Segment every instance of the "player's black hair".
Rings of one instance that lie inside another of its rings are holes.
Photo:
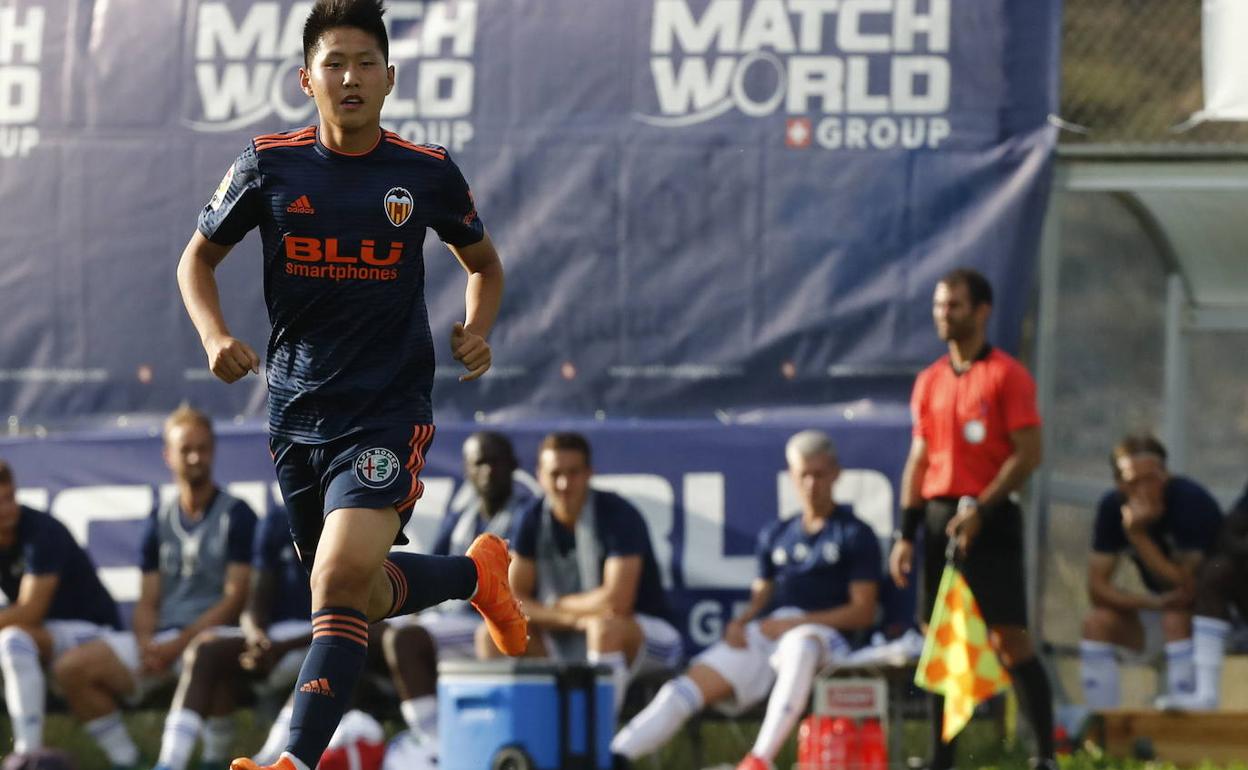
[[[0,460],[0,486],[12,486],[14,483],[13,471],[7,461]]]
[[[1110,463],[1115,479],[1121,478],[1121,473],[1117,462],[1124,457],[1132,457],[1138,455],[1151,455],[1157,457],[1164,467],[1167,459],[1167,452],[1163,443],[1151,434],[1142,433],[1140,434],[1129,434],[1121,438],[1115,445],[1110,455]]]
[[[944,275],[939,282],[947,286],[960,285],[966,286],[970,302],[973,308],[984,304],[993,305],[993,291],[990,283],[984,275],[974,269],[963,267],[952,270]]]
[[[482,444],[489,444],[501,450],[513,466],[518,465],[513,445],[510,439],[506,435],[496,431],[484,430],[475,432],[469,436],[470,439],[475,439]]]
[[[385,10],[382,0],[317,0],[306,20],[303,31],[303,48],[305,67],[309,66],[322,36],[327,30],[338,27],[350,27],[362,30],[376,39],[386,62],[389,55],[388,36],[383,19]]]
[[[580,433],[564,431],[566,432],[552,432],[543,439],[538,450],[539,455],[546,450],[567,450],[576,451],[582,454],[588,467],[592,465],[591,449],[588,440]]]

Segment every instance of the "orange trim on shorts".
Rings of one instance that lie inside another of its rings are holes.
[[[435,426],[431,424],[413,426],[413,435],[409,442],[411,452],[405,467],[413,479],[407,495],[395,505],[396,511],[401,513],[412,507],[423,496],[424,484],[420,479],[419,475],[426,463],[425,454],[434,437],[436,430]]]

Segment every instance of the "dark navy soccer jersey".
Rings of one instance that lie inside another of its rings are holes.
[[[880,546],[872,529],[854,515],[850,506],[838,505],[821,530],[813,534],[804,531],[801,516],[769,523],[758,536],[756,551],[759,578],[773,582],[774,590],[768,611],[783,607],[795,607],[808,612],[834,608],[848,603],[850,583],[860,581],[878,581],[882,575]]]
[[[358,155],[335,153],[318,142],[316,126],[257,138],[235,161],[199,218],[200,233],[223,246],[237,243],[250,229],[259,227],[263,246],[264,290],[272,329],[266,354],[271,435],[297,443],[322,443],[358,430],[402,424],[431,424],[434,350],[424,297],[423,241],[428,227],[453,247],[479,242],[485,234],[466,181],[443,147],[411,144],[385,130],[374,149]]]
[[[21,505],[15,543],[10,548],[0,550],[0,588],[12,603],[17,601],[22,575],[59,575],[59,580],[46,616],[47,620],[81,620],[121,629],[117,605],[99,579],[95,564],[60,521],[45,513]]]
[[[477,536],[489,531],[505,539],[510,536],[517,514],[531,503],[533,495],[526,489],[517,485],[512,495],[488,523],[480,515],[480,501],[476,497],[466,508],[447,511],[441,522],[430,553],[434,555],[462,555]]]
[[[635,612],[665,619],[669,618],[669,609],[662,586],[661,577],[645,520],[635,507],[617,494],[594,490],[595,529],[604,560],[609,557],[642,556],[642,567],[634,607]],[[536,559],[538,535],[545,509],[542,498],[538,498],[523,508],[514,523],[510,546],[516,553],[530,559]],[[575,550],[575,532],[558,523],[551,514],[556,545],[565,556]]]
[[[1222,510],[1210,493],[1193,480],[1179,476],[1172,476],[1163,487],[1163,513],[1147,532],[1149,536],[1166,556],[1170,557],[1179,551],[1198,551],[1207,555],[1213,551],[1223,522]],[[1122,521],[1121,509],[1126,500],[1123,494],[1115,488],[1104,495],[1098,505],[1093,537],[1093,552],[1115,554],[1130,550],[1144,585],[1155,594],[1169,590],[1153,576],[1130,546]]]
[[[278,506],[260,521],[256,531],[252,565],[255,570],[273,573],[274,579],[272,601],[269,611],[269,623],[285,620],[303,620],[311,617],[311,595],[308,575],[298,558],[291,535],[289,515],[284,507]]]

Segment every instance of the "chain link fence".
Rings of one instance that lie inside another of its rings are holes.
[[[1060,117],[1066,125],[1059,140],[1065,145],[1095,144],[1170,145],[1225,145],[1248,144],[1248,123],[1208,122],[1182,132],[1174,130],[1203,106],[1202,77],[1201,0],[1065,0],[1063,27],[1063,63]]]

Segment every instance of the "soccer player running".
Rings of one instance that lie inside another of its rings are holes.
[[[992,645],[1007,667],[1022,710],[1029,716],[1038,745],[1038,767],[1054,767],[1052,694],[1046,672],[1036,656],[1027,627],[1022,511],[1011,498],[1040,462],[1042,450],[1034,380],[1017,360],[988,344],[985,331],[992,308],[992,288],[986,278],[972,269],[957,269],[944,276],[936,286],[932,305],[935,328],[950,351],[918,375],[912,395],[913,436],[902,479],[903,522],[890,556],[890,573],[898,586],[905,587],[912,569],[913,543],[920,522],[926,526],[922,588],[922,622],[930,619],[950,539],[956,539],[963,573],[981,609]],[[954,743],[942,743],[943,696],[932,696],[932,770],[948,770],[954,763]]]
[[[318,107],[319,125],[255,138],[235,161],[201,216],[178,267],[178,283],[215,375],[230,383],[260,369],[256,352],[232,334],[223,318],[214,269],[248,230],[261,229],[266,304],[272,325],[267,357],[271,448],[300,558],[310,571],[314,638],[297,683],[290,739],[274,769],[305,770],[315,767],[346,706],[364,663],[370,621],[420,610],[449,599],[471,599],[502,653],[518,656],[527,647],[527,622],[507,584],[508,551],[501,537],[483,534],[463,557],[390,553],[424,488],[418,476],[433,434],[431,397],[435,355],[423,295],[422,241],[431,226],[467,271],[466,318],[451,329],[451,351],[467,370],[460,380],[474,380],[490,369],[491,351],[486,338],[498,312],[503,286],[503,267],[475,209],[467,183],[442,147],[413,145],[380,127],[380,112],[395,79],[380,0],[318,0],[305,22],[300,86]],[[256,770],[251,759],[238,759],[234,770]]]

